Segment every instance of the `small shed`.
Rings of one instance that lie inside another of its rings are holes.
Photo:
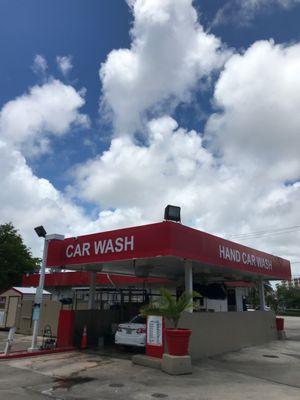
[[[0,328],[8,328],[12,327],[17,326],[20,316],[23,301],[29,301],[33,303],[36,291],[36,287],[13,287],[0,294]],[[51,293],[45,290],[43,292],[43,300],[51,300]]]

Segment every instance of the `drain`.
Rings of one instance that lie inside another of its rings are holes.
[[[151,396],[155,398],[167,398],[168,396],[167,394],[159,393],[153,393]]]
[[[120,383],[113,383],[109,385],[110,387],[115,388],[119,388],[124,386],[124,384]]]
[[[279,358],[279,356],[273,355],[264,354],[263,357],[270,358]]]

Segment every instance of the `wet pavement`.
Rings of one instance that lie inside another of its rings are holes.
[[[7,400],[23,399],[28,400],[53,399],[62,400],[76,399],[80,400],[87,399],[110,400],[114,399],[139,400],[149,399],[196,400],[270,400],[300,400],[300,318],[290,316],[291,320],[286,318],[288,340],[282,341],[275,341],[263,346],[252,347],[210,359],[194,364],[192,375],[180,376],[170,376],[158,370],[154,370],[134,365],[130,361],[130,353],[125,352],[118,358],[115,353],[87,352],[77,351],[0,362],[0,399]]]

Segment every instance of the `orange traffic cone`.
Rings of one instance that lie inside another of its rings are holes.
[[[81,342],[81,349],[86,349],[87,347],[87,327],[85,324],[84,326]]]

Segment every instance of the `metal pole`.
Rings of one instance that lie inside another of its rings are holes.
[[[259,288],[258,286],[259,291],[260,305],[260,309],[261,311],[265,311],[266,304],[265,301],[264,284],[264,281],[262,280],[260,280],[259,283]]]
[[[96,272],[92,271],[94,272],[90,272],[90,283],[89,294],[88,309],[91,310],[95,309],[95,301],[96,283]]]
[[[188,261],[185,261],[185,293],[192,296],[193,294],[193,273],[192,262]],[[193,299],[191,299],[191,307],[186,310],[191,313],[193,312]]]
[[[44,242],[44,246],[42,263],[40,271],[39,285],[37,289],[36,289],[34,309],[33,314],[33,318],[34,322],[32,339],[31,346],[28,350],[30,352],[36,351],[38,350],[37,343],[37,338],[39,329],[40,315],[41,308],[43,299],[43,294],[45,275],[46,262],[47,258],[48,246],[48,240],[46,235]]]

